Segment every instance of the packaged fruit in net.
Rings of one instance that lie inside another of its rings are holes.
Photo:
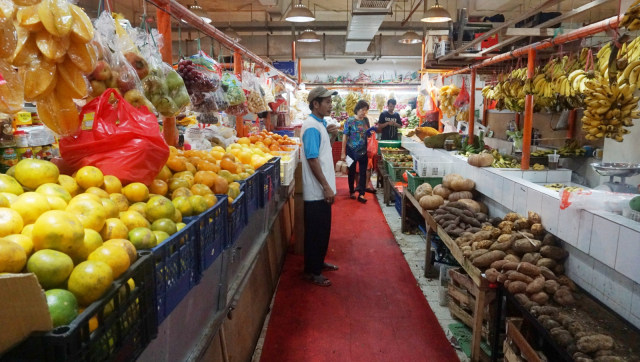
[[[242,87],[242,83],[233,75],[229,73],[225,73],[222,78],[222,87],[225,92],[226,99],[230,106],[234,106],[242,104],[246,101],[246,98]]]

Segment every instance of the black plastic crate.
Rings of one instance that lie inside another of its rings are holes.
[[[272,199],[274,190],[274,184],[273,173],[275,169],[275,165],[267,163],[256,171],[260,174],[260,178],[261,190],[262,194],[260,199],[261,207],[263,207]]]
[[[193,219],[185,227],[152,249],[155,262],[156,296],[156,306],[159,325],[166,318],[194,286],[199,282],[200,276],[196,251],[198,246],[198,219]]]
[[[206,211],[201,214],[194,217],[186,218],[189,222],[195,220],[198,238],[198,246],[197,250],[198,254],[199,262],[198,274],[201,274],[210,267],[213,263],[221,254],[227,242],[228,235],[227,231],[228,215],[228,195],[216,195],[217,199],[217,203]]]
[[[236,199],[235,198],[229,207],[229,235],[227,241],[229,242],[225,245],[225,249],[231,246],[235,241],[241,233],[248,222],[247,212],[246,193],[243,189]]]
[[[244,185],[244,189],[247,206],[247,215],[250,216],[257,210],[262,207],[261,198],[261,176],[259,172],[256,172],[244,180],[240,181]]]
[[[153,338],[157,335],[158,327],[157,315],[155,311],[154,264],[152,253],[148,251],[140,251],[136,262],[116,280],[102,298],[89,306],[72,322],[66,326],[60,326],[48,332],[33,332],[27,339],[4,355],[0,360],[8,361],[133,361],[139,356]],[[133,279],[135,285],[133,289],[128,283],[128,279]]]
[[[274,166],[272,172],[272,174],[270,175],[273,180],[273,186],[274,190],[273,190],[272,194],[277,193],[279,189],[281,184],[280,168],[281,168],[280,162],[281,158],[279,157],[274,157],[269,160],[266,164],[271,164]]]

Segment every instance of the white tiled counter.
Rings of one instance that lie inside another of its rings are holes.
[[[443,150],[436,150],[441,156],[453,160],[451,171],[475,181],[477,191],[482,194],[492,216],[502,216],[511,211],[524,215],[529,211],[535,211],[541,216],[543,224],[547,230],[565,242],[565,249],[571,253],[565,265],[567,275],[584,289],[638,328],[640,327],[640,224],[616,214],[605,212],[582,210],[569,208],[564,210],[559,209],[559,193],[534,183],[569,183],[571,178],[571,170],[528,171],[487,168],[480,168],[469,165],[464,158]]]

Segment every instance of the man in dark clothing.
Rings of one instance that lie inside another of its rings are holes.
[[[388,110],[383,112],[380,114],[377,126],[377,132],[381,133],[381,140],[398,140],[398,128],[402,127],[402,122],[399,114],[394,112],[396,104],[396,99],[388,99],[387,106]]]

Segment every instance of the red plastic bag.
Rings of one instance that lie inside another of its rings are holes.
[[[377,155],[378,149],[378,141],[377,141],[375,133],[372,132],[372,133],[367,141],[367,152],[368,158],[371,158]]]
[[[96,166],[106,175],[112,175],[118,177],[124,185],[133,182],[141,182],[148,185],[152,182],[168,159],[170,151],[159,129],[157,118],[144,107],[136,108],[124,100],[122,96],[113,89],[108,89],[99,97],[91,101],[82,109],[80,117],[84,120],[93,118],[93,125],[91,129],[81,131],[78,135],[71,137],[65,137],[60,140],[60,151],[65,162],[75,169],[88,165]],[[111,95],[117,100],[112,105],[109,101]]]
[[[458,108],[462,108],[463,106],[468,105],[470,101],[470,97],[469,93],[466,88],[465,79],[463,76],[462,85],[462,86],[459,93],[454,102],[454,106]]]

